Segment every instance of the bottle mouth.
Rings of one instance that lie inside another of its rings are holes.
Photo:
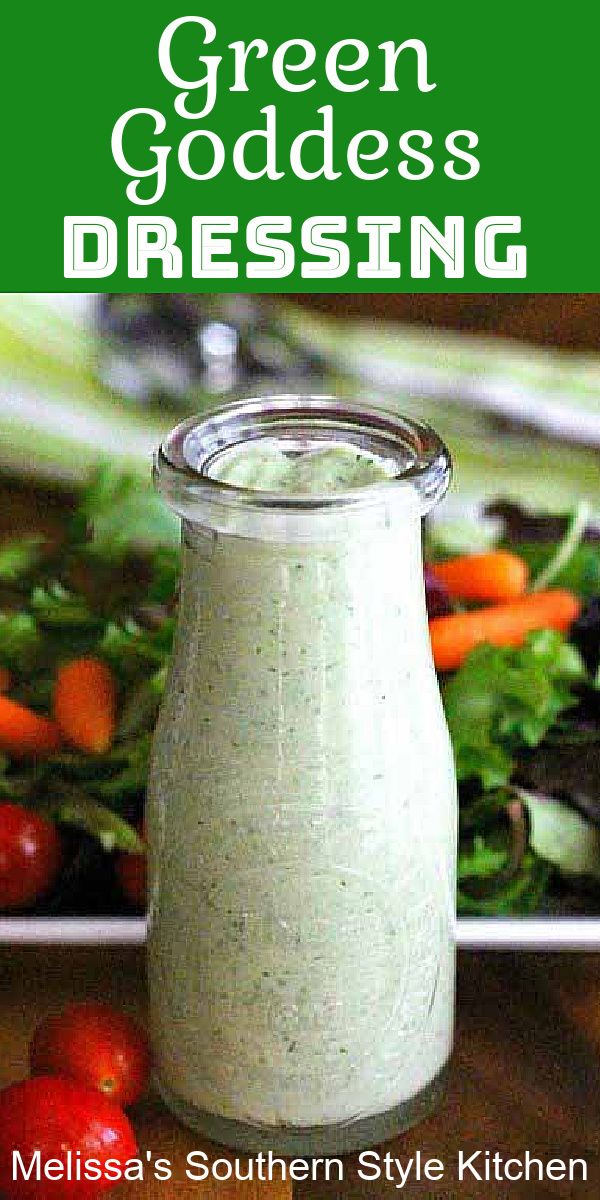
[[[324,395],[276,395],[236,401],[182,422],[171,431],[155,455],[154,476],[158,489],[181,515],[193,520],[195,507],[214,501],[222,505],[303,512],[369,504],[402,495],[412,495],[423,515],[445,494],[451,478],[450,452],[433,429],[424,423],[377,406]],[[381,478],[356,486],[324,492],[295,492],[240,486],[219,477],[230,458],[248,448],[272,451],[295,458],[312,456],[333,448],[349,449],[382,465]]]

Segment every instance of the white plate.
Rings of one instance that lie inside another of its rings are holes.
[[[459,947],[469,949],[517,949],[551,951],[579,950],[600,951],[600,918],[518,918],[461,918],[456,923],[456,942]],[[147,925],[144,917],[106,918],[53,918],[19,917],[0,919],[0,945],[79,946],[142,946],[146,942]]]

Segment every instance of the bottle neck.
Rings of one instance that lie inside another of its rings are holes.
[[[377,592],[392,605],[396,596],[401,598],[406,618],[420,621],[425,612],[422,548],[422,523],[418,514],[390,517],[389,513],[376,524],[352,521],[335,536],[298,537],[295,528],[289,537],[276,540],[270,537],[240,535],[238,530],[225,532],[187,521],[183,525],[183,599],[193,607],[201,587],[200,579],[209,573],[216,588],[223,580],[223,588],[245,592],[260,605],[262,595],[277,592],[301,596],[302,603],[310,604],[310,589],[322,595],[330,582],[335,590],[343,579],[347,591],[371,596],[374,610],[381,607]],[[306,590],[298,591],[297,583],[301,576]]]
[[[382,508],[416,509],[422,517],[445,494],[451,474],[450,454],[431,428],[380,407],[323,396],[276,396],[236,402],[177,426],[159,449],[155,461],[155,482],[168,501],[183,518],[224,532],[276,541],[327,539],[343,536],[344,522],[354,523],[355,513],[377,525]]]
[[[414,536],[421,526],[421,515],[418,496],[409,487],[400,491],[372,497],[363,504],[350,507],[338,506],[297,509],[275,506],[271,509],[239,503],[222,505],[216,500],[205,503],[193,517],[185,517],[182,523],[184,544],[189,546],[204,545],[207,537],[217,537],[221,539],[244,539],[281,546],[302,545],[339,545],[341,552],[346,547],[387,536],[391,529],[399,542]]]

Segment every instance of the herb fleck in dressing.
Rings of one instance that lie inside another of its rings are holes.
[[[350,1123],[403,1106],[424,1090],[445,1066],[452,1040],[455,790],[451,751],[429,648],[422,583],[419,512],[394,502],[395,485],[371,506],[323,516],[316,541],[294,515],[286,519],[286,536],[260,537],[260,513],[252,536],[240,536],[231,512],[220,531],[187,522],[180,618],[171,677],[156,736],[150,795],[153,892],[150,946],[152,1025],[158,1077],[164,1092],[198,1114],[207,1113],[266,1130],[264,1145],[281,1148],[276,1132]],[[270,491],[325,494],[390,480],[391,463],[340,445],[294,457],[258,445],[225,456],[217,475],[222,482]]]

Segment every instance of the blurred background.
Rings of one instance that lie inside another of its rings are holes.
[[[292,298],[320,311],[355,315],[366,314],[413,323],[432,329],[438,327],[526,340],[539,345],[558,346],[574,350],[595,350],[600,348],[600,294],[487,294],[443,294],[297,295]]]
[[[328,390],[379,397],[383,404],[416,413],[434,424],[450,445],[455,459],[454,486],[439,519],[459,523],[480,515],[483,502],[500,497],[543,511],[566,512],[583,499],[600,519],[600,295],[309,295],[269,297],[243,295],[129,294],[88,295],[0,293],[0,528],[13,528],[33,514],[50,522],[58,493],[75,489],[101,460],[137,476],[146,491],[151,452],[167,429],[186,414],[222,402],[231,394],[276,390]],[[156,537],[172,536],[159,512],[156,508]]]

